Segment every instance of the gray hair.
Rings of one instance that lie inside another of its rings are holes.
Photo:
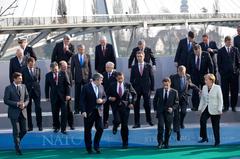
[[[24,50],[20,47],[19,46],[16,50],[16,52],[21,51],[19,52],[24,53]]]
[[[106,36],[101,36],[99,40],[102,40],[106,41],[107,40]]]
[[[76,48],[84,48],[85,50],[85,45],[81,44],[80,44],[76,46],[78,47]]]
[[[70,40],[71,38],[69,34],[65,34],[63,37],[63,39],[67,39]]]
[[[54,61],[54,63],[53,61],[50,65],[51,70],[52,69],[57,66],[58,66],[58,63]]]
[[[105,64],[105,68],[106,66],[110,66],[114,67],[115,65],[113,62],[109,61]]]
[[[92,77],[93,81],[94,81],[98,80],[104,77],[103,76],[103,75],[99,73],[95,73],[95,75],[94,73]]]

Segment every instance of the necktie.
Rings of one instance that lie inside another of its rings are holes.
[[[56,73],[54,73],[54,80],[56,83],[57,86],[58,78],[58,74]]]
[[[83,58],[81,54],[80,56],[80,64],[82,67],[83,63]]]
[[[228,47],[228,53],[230,53],[230,47]]]
[[[197,56],[197,60],[196,65],[197,70],[200,70],[200,58],[201,57]]]
[[[188,51],[192,50],[191,49],[191,43],[189,41],[188,46]]]
[[[111,76],[111,73],[108,73],[108,80]]]
[[[185,78],[183,77],[181,77],[180,84],[180,88],[182,92],[184,90],[185,82]]]
[[[118,93],[121,98],[122,96],[122,90],[121,83],[119,83]]]
[[[64,46],[63,50],[64,52],[65,54],[67,50],[65,46]]]
[[[32,79],[34,77],[33,68],[30,68],[30,72]]]
[[[103,57],[104,55],[105,57],[105,50],[106,52],[105,46],[102,46]]]
[[[140,66],[140,73],[142,77],[143,71],[143,67],[141,63]]]
[[[165,90],[164,101],[164,106],[166,106],[167,100],[167,92],[169,91]]]
[[[18,95],[20,96],[21,94],[20,90],[20,86],[17,85],[16,87]]]
[[[96,84],[95,87],[94,86],[95,89],[95,93],[97,99],[99,97],[98,90],[98,86]]]

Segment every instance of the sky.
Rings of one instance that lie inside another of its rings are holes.
[[[18,0],[18,7],[14,11],[14,16],[18,17],[25,16],[56,16],[57,14],[56,9],[58,0]],[[225,13],[232,13],[230,12],[239,13],[240,11],[240,5],[239,0],[202,0],[198,1],[194,0],[187,0],[189,8],[189,13],[201,13],[203,7],[207,9],[209,13],[214,13],[213,5],[215,1],[219,1],[220,12]],[[155,14],[162,13],[165,9],[172,13],[179,13],[180,11],[181,0],[137,0],[139,5],[139,9],[142,14],[148,14],[152,13]],[[92,8],[93,0],[65,0],[68,10],[68,15],[73,16],[92,15]],[[122,1],[123,6],[123,13],[127,12],[131,6],[131,0],[106,0],[110,13],[112,13],[112,7],[114,2]],[[14,0],[0,0],[3,8]],[[95,0],[99,3],[101,0]]]

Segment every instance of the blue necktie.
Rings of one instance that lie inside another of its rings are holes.
[[[181,91],[184,90],[185,82],[185,78],[183,77],[181,77],[180,83],[180,87]]]
[[[81,54],[80,56],[80,64],[82,67],[83,63],[83,58]]]
[[[192,50],[191,49],[191,43],[189,41],[188,46],[188,51]]]

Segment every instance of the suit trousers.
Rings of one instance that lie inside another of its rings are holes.
[[[29,102],[27,108],[28,128],[33,128],[32,117],[32,100],[34,101],[35,107],[36,120],[37,124],[38,127],[42,127],[42,110],[40,105],[41,101],[40,103],[41,98],[39,94],[38,96],[33,90],[29,92]]]
[[[21,141],[24,136],[27,132],[27,125],[26,120],[22,113],[21,112],[18,118],[19,119],[10,119],[11,121],[13,132],[13,137],[15,145],[15,148],[19,148],[20,141]]]
[[[123,145],[128,145],[128,134],[129,136],[128,122],[130,110],[127,106],[123,105],[119,106],[120,105],[115,105],[113,108],[113,115],[114,119],[113,122],[113,126],[117,128],[121,123],[121,134]]]
[[[95,127],[96,131],[94,138],[94,148],[96,149],[100,148],[99,147],[100,140],[103,132],[103,125],[102,118],[99,114],[98,110],[96,109],[94,109],[93,112],[89,113],[88,112],[87,118],[84,118],[84,137],[85,145],[87,150],[91,150],[92,148],[92,133],[91,133],[94,122],[95,123]]]
[[[220,143],[220,117],[222,116],[218,115],[211,115],[208,110],[208,107],[206,107],[206,108],[201,115],[200,120],[200,137],[202,137],[202,139],[206,139],[208,138],[207,135],[207,121],[210,116],[212,124],[212,125],[215,141],[215,143]]]
[[[234,108],[236,107],[238,99],[239,82],[238,79],[239,79],[239,75],[237,74],[232,74],[228,75],[221,75],[221,86],[223,95],[224,109],[229,109],[229,91],[230,89],[231,97],[231,107]]]
[[[75,83],[75,97],[74,110],[75,112],[79,112],[80,110],[80,100],[82,85],[84,84],[80,83]]]
[[[66,101],[63,101],[65,100],[60,98],[62,97],[57,96],[57,100],[56,98],[54,102],[53,100],[51,104],[52,105],[52,109],[53,121],[53,128],[56,129],[60,129],[61,126],[61,130],[64,131],[66,130],[67,120],[67,108]],[[59,113],[61,109],[61,123],[59,120]]]
[[[184,125],[184,119],[186,115],[187,111],[188,102],[183,98],[180,97],[179,103],[179,107],[176,109],[174,109],[173,124],[173,130],[174,132],[178,132],[180,131],[180,127]]]
[[[70,127],[74,127],[74,117],[72,109],[71,100],[67,101],[66,100],[67,110],[67,118],[68,124]]]
[[[165,124],[165,128],[164,143],[166,145],[168,145],[170,136],[171,134],[171,127],[173,120],[173,113],[170,113],[165,111],[157,114],[159,115],[157,116],[158,120],[158,131],[157,140],[159,144],[163,144],[163,138],[164,126]]]
[[[143,91],[137,91],[137,98],[136,102],[134,106],[134,120],[135,124],[140,124],[140,101],[142,96],[143,96],[144,104],[143,104],[145,111],[146,116],[146,120],[147,122],[151,122],[152,121],[151,116],[151,111],[150,96],[150,91],[145,91],[141,90]]]

